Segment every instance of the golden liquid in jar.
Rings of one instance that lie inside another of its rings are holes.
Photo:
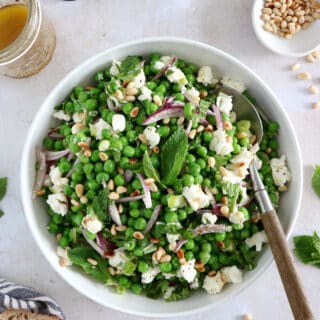
[[[0,50],[4,49],[17,39],[24,27],[26,23],[28,16],[28,10],[27,6],[18,4],[8,5],[0,8]]]

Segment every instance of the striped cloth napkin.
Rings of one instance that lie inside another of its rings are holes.
[[[63,320],[66,319],[64,314],[60,307],[57,304],[57,303],[50,298],[46,296],[42,295],[33,289],[24,287],[0,278],[0,314],[8,309],[20,310],[24,310],[36,313],[51,315],[59,317]]]

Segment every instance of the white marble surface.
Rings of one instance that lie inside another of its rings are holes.
[[[312,110],[310,106],[313,101],[320,98],[311,96],[307,90],[308,83],[298,80],[288,67],[296,60],[274,55],[258,43],[251,27],[250,17],[251,1],[243,0],[134,0],[100,0],[65,2],[58,0],[42,0],[43,6],[55,25],[57,33],[57,45],[52,62],[41,73],[29,79],[17,80],[0,77],[0,176],[7,175],[9,179],[9,188],[7,196],[1,205],[6,214],[0,221],[0,276],[27,285],[32,286],[56,299],[61,305],[66,313],[68,319],[84,320],[89,319],[101,320],[106,318],[118,320],[138,318],[113,311],[100,306],[88,300],[76,292],[57,276],[41,254],[30,234],[26,224],[20,199],[19,180],[19,169],[22,147],[30,124],[42,101],[57,82],[71,69],[90,56],[116,44],[141,37],[166,35],[185,37],[205,42],[228,52],[246,64],[262,77],[272,88],[285,107],[296,129],[303,154],[304,172],[304,188],[302,205],[294,234],[311,233],[316,227],[320,232],[320,201],[313,193],[310,186],[310,181],[313,165],[320,162],[319,138],[320,134],[320,110]],[[274,264],[254,285],[232,300],[207,314],[195,314],[190,320],[203,319],[241,319],[241,315],[248,312],[252,314],[254,319],[264,320],[275,319],[292,319],[289,307]],[[320,316],[320,270],[308,266],[304,266],[297,262],[297,267],[316,315]],[[303,70],[308,70],[313,74],[314,82],[320,84],[320,62],[314,65],[305,63],[302,58]]]

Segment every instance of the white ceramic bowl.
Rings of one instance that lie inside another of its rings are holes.
[[[94,72],[103,68],[115,58],[119,59],[130,55],[147,55],[153,52],[169,55],[174,54],[181,58],[201,66],[210,64],[218,75],[228,75],[245,83],[269,117],[279,122],[281,128],[279,137],[280,141],[281,151],[288,156],[289,165],[292,172],[292,181],[288,192],[282,196],[279,215],[287,235],[291,232],[296,219],[300,203],[302,187],[302,165],[296,137],[292,126],[285,111],[266,84],[248,68],[231,56],[208,45],[189,40],[173,38],[152,38],[132,42],[109,49],[88,60],[75,69],[59,82],[42,104],[32,124],[24,146],[21,168],[21,190],[24,209],[28,224],[36,242],[55,271],[74,288],[89,298],[102,305],[124,312],[138,315],[159,317],[185,315],[198,312],[216,306],[237,293],[241,292],[258,277],[262,275],[273,260],[270,249],[265,247],[256,269],[245,274],[243,283],[226,287],[220,295],[210,296],[203,292],[199,292],[188,299],[183,301],[168,303],[161,300],[152,300],[145,297],[128,293],[124,296],[117,294],[83,274],[77,269],[60,267],[56,254],[56,239],[45,229],[48,219],[44,201],[38,200],[30,200],[35,176],[35,146],[40,144],[48,129],[52,120],[51,116],[54,106],[60,103],[78,83],[86,84]]]
[[[264,23],[261,19],[262,10],[263,8],[264,0],[254,0],[252,8],[252,22],[254,31],[259,41],[270,50],[274,52],[282,55],[299,57],[304,56],[316,50],[320,43],[320,20],[313,22],[308,29],[300,31],[290,39],[285,39],[281,37],[275,35],[267,31],[263,27]]]

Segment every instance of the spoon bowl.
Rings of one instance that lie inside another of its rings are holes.
[[[252,22],[254,31],[259,41],[266,47],[270,50],[274,52],[282,55],[299,57],[304,56],[316,50],[320,43],[320,20],[312,22],[309,28],[304,30],[301,30],[290,39],[286,39],[279,36],[275,35],[270,32],[266,31],[263,27],[264,23],[261,17],[263,7],[264,3],[264,0],[255,0],[252,9]]]

